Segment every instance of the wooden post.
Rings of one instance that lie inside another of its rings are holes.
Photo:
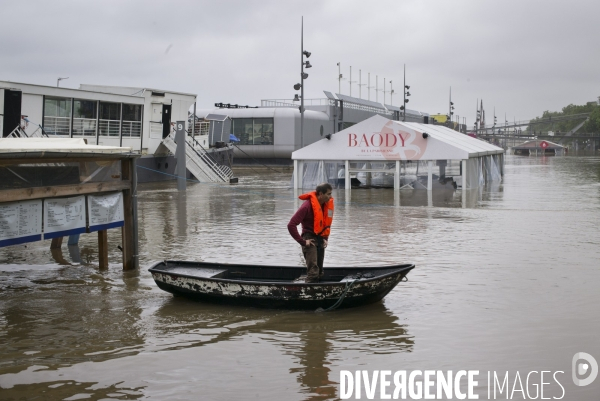
[[[99,258],[99,269],[108,269],[108,254],[107,233],[107,229],[98,231],[98,236]]]
[[[63,238],[64,237],[56,237],[51,240],[51,244],[50,249],[61,249]]]
[[[123,270],[132,270],[136,268],[134,257],[134,239],[133,230],[134,226],[133,199],[132,186],[131,188],[123,190],[124,216],[124,224],[122,230],[123,266]],[[122,170],[122,180],[131,180],[133,164],[133,159],[126,159],[121,162]]]

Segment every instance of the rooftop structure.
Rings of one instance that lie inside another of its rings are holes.
[[[538,153],[541,155],[547,154],[556,155],[564,155],[567,148],[559,144],[550,141],[544,140],[530,140],[518,145],[512,147],[513,154],[518,155],[538,155]]]

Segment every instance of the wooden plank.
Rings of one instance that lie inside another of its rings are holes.
[[[51,244],[50,249],[61,249],[62,244],[63,240],[63,237],[56,237],[51,240]]]
[[[122,246],[123,250],[122,254],[123,260],[123,270],[132,270],[136,268],[134,258],[134,239],[133,230],[134,226],[133,215],[133,197],[131,185],[128,188],[123,190],[124,223],[122,230]],[[122,172],[122,178],[129,183],[131,183],[133,160],[122,160],[121,170]]]
[[[22,164],[58,163],[75,163],[80,162],[103,161],[116,161],[120,159],[123,160],[124,158],[128,159],[140,156],[136,154],[131,156],[120,154],[107,154],[105,155],[96,155],[88,157],[45,157],[13,158],[2,158],[0,155],[0,166],[8,166]]]
[[[107,230],[99,230],[98,233],[99,260],[99,269],[108,269],[108,253],[107,234]]]
[[[131,188],[131,184],[130,180],[120,180],[122,181],[95,183],[91,183],[74,185],[65,185],[46,187],[23,188],[4,190],[0,190],[0,203],[7,202],[65,196],[117,191]]]

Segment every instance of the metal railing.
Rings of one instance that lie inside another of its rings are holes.
[[[26,133],[21,127],[22,126],[18,126],[5,137],[10,138],[25,138],[29,137]]]
[[[261,107],[299,107],[301,103],[295,102],[291,99],[265,99],[261,101]],[[320,98],[316,99],[304,99],[304,106],[310,105],[308,106],[323,105],[329,105],[329,99],[325,98]]]
[[[141,135],[141,121],[129,121],[123,120],[122,123],[122,136],[125,137],[140,137]]]
[[[82,118],[73,118],[73,135],[92,136],[96,136],[96,123],[97,123],[96,119]]]
[[[213,172],[224,182],[227,182],[233,175],[232,170],[227,166],[222,165],[217,162],[204,148],[200,143],[193,138],[187,136],[186,141],[189,146],[186,149],[190,147],[196,154],[206,165],[210,167]]]
[[[153,138],[162,138],[163,127],[162,122],[155,122],[151,121],[150,124],[150,137]]]
[[[194,130],[194,135],[208,135],[210,130],[210,122],[200,121],[196,120]],[[189,122],[187,131],[190,136],[192,133],[192,123],[191,119],[187,121]]]
[[[233,174],[230,168],[217,163],[195,139],[186,135],[186,165],[187,169],[200,181],[221,182],[228,182]],[[173,131],[170,135],[163,139],[163,144],[168,148],[171,153],[175,154],[177,147],[175,140],[175,132]]]
[[[119,136],[119,125],[120,121],[118,120],[112,120],[100,119],[99,122],[99,135],[102,136]]]
[[[63,135],[67,136],[70,135],[70,117],[61,117],[45,116],[43,120],[44,129],[51,134],[59,135]]]
[[[518,127],[539,125],[540,124],[549,124],[573,120],[586,119],[591,113],[579,113],[579,114],[552,116],[544,117],[526,120],[514,121],[513,122],[507,121],[504,123],[490,124],[482,125],[477,128],[478,131],[490,131],[495,130],[495,131]]]

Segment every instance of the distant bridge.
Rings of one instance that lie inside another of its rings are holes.
[[[503,130],[520,127],[527,126],[531,126],[533,127],[537,125],[547,124],[551,124],[559,122],[569,121],[574,120],[581,120],[585,121],[589,117],[590,113],[582,113],[578,114],[569,115],[561,116],[550,116],[546,118],[518,121],[512,123],[505,120],[505,123],[501,125],[497,124],[487,125],[483,127],[480,127],[476,130],[483,135],[488,131],[498,131],[499,129]]]
[[[576,132],[583,126],[591,113],[580,113],[578,114],[559,116],[551,116],[544,118],[531,120],[527,120],[509,123],[506,119],[504,125],[500,125],[494,124],[479,128],[475,131],[478,137],[489,139],[493,138],[502,139],[513,139],[520,138],[525,139],[544,138],[559,143],[563,142],[566,138],[580,139],[592,139],[597,140],[599,136],[592,136],[588,135],[584,136],[578,136],[572,135]],[[535,133],[535,127],[539,125],[545,125],[574,120],[581,120],[580,123],[568,132],[550,134],[546,133]],[[525,126],[530,128],[526,134],[517,133],[516,129]]]

